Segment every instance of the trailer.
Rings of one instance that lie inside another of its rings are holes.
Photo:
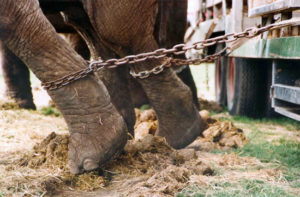
[[[198,57],[202,54],[212,54],[217,52],[227,46],[231,47],[229,55],[219,57],[215,63],[216,67],[215,78],[215,89],[217,102],[227,107],[231,115],[243,115],[251,117],[268,117],[273,116],[278,113],[296,120],[300,121],[300,26],[296,25],[270,31],[251,39],[241,39],[233,44],[219,44],[214,47],[209,47],[204,51],[193,51],[187,55],[191,58]],[[187,43],[219,36],[234,32],[240,32],[250,27],[262,27],[276,23],[282,23],[292,21],[300,21],[300,0],[194,0],[196,1],[197,11],[193,18],[190,22],[191,26],[187,31],[185,39]]]

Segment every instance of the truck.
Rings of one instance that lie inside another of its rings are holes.
[[[271,117],[278,113],[293,119],[300,121],[300,25],[294,25],[266,32],[260,35],[250,39],[244,38],[240,39],[233,45],[229,43],[220,43],[214,46],[206,48],[206,51],[193,51],[188,54],[189,58],[198,57],[203,53],[208,55],[213,54],[228,46],[232,48],[227,55],[220,56],[215,62],[215,85],[216,101],[220,104],[227,106],[229,113],[233,115],[240,115],[252,117]],[[294,21],[300,21],[300,0],[193,0],[189,0],[193,5],[195,11],[189,22],[190,27],[187,31],[185,38],[187,43],[192,43],[196,41],[212,38],[235,32],[240,32],[250,27],[263,27],[272,24]]]

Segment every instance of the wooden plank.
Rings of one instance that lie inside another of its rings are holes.
[[[206,3],[206,8],[212,7],[214,4],[214,0],[207,0]]]
[[[255,16],[259,16],[271,13],[278,13],[280,12],[289,10],[290,11],[300,8],[300,0],[272,0],[272,3],[271,1],[263,0],[268,2],[260,3],[262,2],[256,3],[256,1],[254,0],[252,0],[250,4],[252,3],[251,7],[249,10],[249,16],[251,17]]]
[[[207,0],[206,3],[206,8],[209,8],[214,6],[215,5],[222,3],[222,0]]]
[[[232,28],[233,32],[240,32],[244,29],[242,29],[243,21],[243,0],[241,3],[241,0],[233,0],[232,3],[232,14],[233,20],[232,22],[233,26]]]
[[[257,7],[263,6],[264,5],[270,4],[278,0],[252,0],[252,8]]]

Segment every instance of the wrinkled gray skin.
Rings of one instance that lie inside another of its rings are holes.
[[[71,172],[75,174],[95,169],[108,160],[126,144],[128,127],[134,124],[134,116],[131,99],[128,94],[127,78],[127,66],[113,70],[105,70],[77,81],[57,90],[47,91],[62,113],[68,125],[71,137],[71,141],[69,145],[69,164]],[[101,55],[104,59],[155,50],[158,46],[153,36],[153,32],[158,6],[156,0],[109,0],[85,0],[80,3],[81,7],[76,6],[64,10],[65,19],[77,29],[87,42],[93,58]],[[76,53],[56,32],[42,12],[37,0],[18,0],[14,1],[8,0],[0,0],[0,38],[6,47],[25,63],[36,75],[43,82],[47,82],[86,67],[87,65],[83,58]],[[147,95],[158,116],[159,124],[157,135],[165,137],[168,143],[175,148],[181,148],[192,142],[201,132],[201,119],[192,101],[192,96],[190,90],[176,75],[173,70],[167,69],[162,73],[139,81]],[[131,69],[137,72],[150,69],[164,62],[156,59],[131,65]],[[81,23],[81,17],[88,18],[90,22],[86,27]]]

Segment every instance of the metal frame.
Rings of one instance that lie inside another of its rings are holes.
[[[230,56],[236,57],[255,58],[261,58],[284,59],[300,59],[300,36],[296,36],[298,37],[288,37],[269,39],[259,39],[261,38],[253,39],[249,40],[242,45],[231,53]]]
[[[298,62],[300,65],[300,61],[292,61],[274,60],[272,66],[272,85],[271,90],[272,106],[276,112],[296,120],[300,122],[300,87],[295,86],[295,81],[300,79],[300,67],[294,64]]]
[[[247,1],[249,2],[249,8],[250,8],[248,13],[249,17],[259,16],[271,13],[279,12],[283,10],[290,10],[299,9],[300,7],[300,0],[278,0],[272,3],[257,7],[251,7],[254,5],[251,5],[251,1]]]

